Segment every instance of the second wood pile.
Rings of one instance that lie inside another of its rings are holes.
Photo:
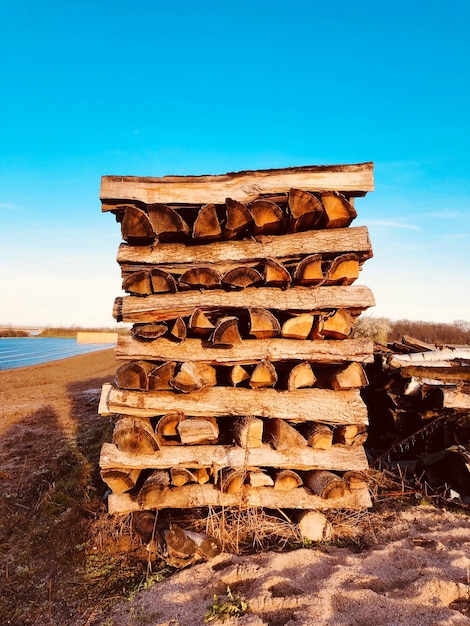
[[[278,509],[318,510],[332,508],[363,508],[371,505],[364,471],[368,466],[363,444],[367,436],[368,412],[359,392],[368,382],[362,365],[373,361],[372,341],[349,338],[357,316],[375,302],[368,287],[354,285],[362,264],[373,255],[366,227],[349,227],[356,214],[354,199],[373,189],[373,167],[371,163],[337,166],[312,166],[211,176],[148,178],[103,176],[100,196],[103,210],[115,213],[123,235],[118,254],[126,296],[115,299],[115,320],[133,324],[130,334],[119,338],[116,355],[122,362],[113,385],[103,385],[100,414],[117,416],[112,442],[103,445],[100,462],[102,477],[112,491],[107,503],[110,513],[217,506],[255,506]]]

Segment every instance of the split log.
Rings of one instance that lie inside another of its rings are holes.
[[[233,437],[238,446],[245,448],[258,448],[262,446],[263,432],[263,422],[261,419],[250,416],[246,416],[235,422],[233,429]]]
[[[436,345],[425,342],[417,339],[410,336],[402,336],[402,344],[418,352],[433,351],[437,349]]]
[[[181,342],[185,340],[187,335],[187,331],[185,323],[181,317],[177,317],[173,325],[169,329],[169,333],[171,338],[176,341]]]
[[[308,230],[315,228],[320,222],[323,212],[323,208],[321,202],[311,193],[297,189],[289,189],[288,206],[291,217],[290,230],[293,232]]]
[[[351,285],[359,276],[359,259],[357,255],[350,253],[352,254],[345,254],[338,257],[333,260],[328,270],[327,276],[324,285]]]
[[[234,239],[242,236],[246,231],[248,227],[253,221],[253,217],[251,213],[244,203],[228,198],[225,200],[226,206],[226,221],[223,230],[223,235],[225,239]]]
[[[265,439],[277,450],[293,450],[306,446],[307,442],[303,436],[292,426],[287,421],[280,419],[270,419],[265,425]]]
[[[216,419],[212,417],[189,417],[181,421],[176,426],[180,439],[183,444],[199,444],[217,441],[219,434],[219,430]]]
[[[163,548],[163,539],[157,527],[157,517],[154,511],[135,511],[132,517],[132,528],[141,538],[144,544],[148,544],[153,541],[159,548]]]
[[[158,500],[164,490],[165,491],[170,485],[170,478],[167,470],[157,469],[152,472],[148,477],[141,488],[138,495],[138,500],[142,508],[147,509],[154,508],[149,504],[156,499]]]
[[[336,312],[322,319],[320,323],[319,331],[322,336],[334,339],[345,339],[350,335],[353,325],[353,321],[349,312],[343,308],[339,308]],[[329,287],[330,289],[335,287]]]
[[[159,449],[159,446],[154,431],[151,426],[149,420],[130,416],[121,416],[115,426],[112,437],[112,442],[117,446],[120,451],[131,453],[142,454],[151,453]]]
[[[248,485],[244,485],[242,498],[240,493],[230,494],[224,493],[213,485],[186,485],[176,489],[170,489],[162,492],[150,501],[147,497],[147,505],[153,509],[183,509],[213,506],[218,507],[227,507],[248,508],[259,507],[275,509],[311,509],[320,510],[335,509],[362,510],[373,505],[368,490],[359,490],[347,491],[343,497],[325,500],[316,495],[312,494],[310,490],[302,488],[285,491],[277,491],[271,487],[261,488],[252,488]],[[140,510],[142,505],[128,494],[110,494],[108,501],[108,514],[122,514]]]
[[[162,416],[159,420],[156,425],[155,431],[157,435],[161,437],[170,438],[178,436],[178,432],[177,428],[179,423],[187,417],[181,412],[172,412]]]
[[[189,227],[182,217],[173,209],[165,204],[157,203],[148,206],[148,216],[154,230],[157,235],[160,242],[165,243],[185,242],[189,237],[190,233]]]
[[[409,365],[400,367],[398,371],[401,377],[405,379],[414,377],[439,380],[444,384],[456,384],[460,382],[470,382],[470,367],[466,366],[438,367],[428,367],[424,365],[422,366]]]
[[[346,446],[361,446],[367,439],[367,433],[365,425],[361,424],[343,424],[338,426],[334,429],[333,436],[333,444],[340,444]]]
[[[332,527],[325,515],[318,511],[309,511],[303,513],[297,517],[297,522],[301,536],[304,538],[314,542],[328,541],[332,535]]]
[[[470,410],[470,386],[462,386],[455,389],[442,389],[443,399],[442,406],[443,408],[464,410]]]
[[[226,272],[222,278],[222,283],[233,288],[242,289],[253,286],[262,282],[264,277],[255,269],[249,266],[239,266]]]
[[[332,472],[323,470],[307,472],[304,477],[304,483],[311,491],[323,499],[338,498],[345,496],[346,486],[342,478]]]
[[[369,482],[366,473],[357,471],[348,471],[343,474],[343,479],[348,490],[351,491],[358,489],[362,490],[368,488]]]
[[[215,289],[221,287],[221,278],[218,272],[211,268],[201,266],[191,268],[184,272],[179,279],[179,286],[184,288],[201,289]]]
[[[198,484],[205,484],[210,480],[211,472],[211,471],[206,468],[200,468],[193,470],[193,472],[197,479]]]
[[[211,343],[215,345],[230,346],[241,344],[242,340],[239,332],[238,323],[238,317],[230,316],[218,320],[210,339]]]
[[[367,226],[328,230],[318,230],[274,236],[263,236],[262,246],[258,241],[250,239],[234,241],[214,242],[210,246],[204,245],[167,244],[163,246],[133,246],[126,244],[121,244],[118,251],[117,260],[120,265],[131,264],[159,265],[164,269],[166,264],[176,269],[177,265],[181,269],[189,264],[204,264],[232,262],[238,264],[262,263],[267,258],[274,258],[282,263],[288,260],[292,262],[299,261],[304,257],[313,253],[333,255],[348,253],[357,253],[362,263],[373,255]],[[168,261],[178,259],[177,264]]]
[[[207,364],[189,361],[181,364],[179,371],[170,381],[170,385],[174,388],[185,393],[189,393],[200,390],[206,387],[211,387],[216,385],[216,372],[214,368]]]
[[[281,337],[286,338],[305,340],[309,335],[312,329],[315,317],[310,314],[302,314],[290,318],[281,326]]]
[[[198,552],[207,558],[212,558],[216,556],[221,553],[222,549],[219,541],[215,537],[200,533],[184,529],[184,533],[185,533],[187,537],[193,540],[197,547],[197,552]]]
[[[265,285],[271,287],[278,287],[284,289],[288,287],[291,283],[292,279],[290,274],[283,264],[276,260],[271,258],[266,258],[264,265],[264,277]]]
[[[274,482],[272,478],[266,472],[259,470],[257,471],[253,470],[249,470],[247,474],[247,482],[250,486],[255,488],[264,487],[270,487],[274,486]]]
[[[225,493],[231,494],[235,494],[240,493],[243,486],[245,480],[246,474],[245,470],[227,468],[229,469],[222,470],[221,481],[221,491]]]
[[[136,469],[131,470],[121,469],[106,469],[99,472],[102,479],[113,493],[118,494],[128,491],[134,488],[142,470]]]
[[[217,211],[215,205],[211,203],[204,206],[199,210],[198,214],[193,226],[192,239],[203,240],[207,243],[208,242],[215,241],[222,238],[222,231],[217,214]]]
[[[374,189],[373,176],[373,163],[366,163],[326,166],[306,166],[291,168],[245,171],[213,176],[167,176],[159,178],[124,176],[103,176],[101,180],[100,198],[102,202],[103,211],[114,210],[116,197],[147,203],[158,202],[163,199],[167,204],[178,203],[203,204],[211,202],[216,204],[224,202],[228,195],[235,200],[242,202],[250,202],[263,195],[286,192],[293,188],[308,191],[319,191],[337,189],[352,195],[362,195]]]
[[[231,348],[201,349],[201,341],[197,339],[188,339],[183,343],[177,344],[165,338],[161,338],[153,342],[141,342],[125,336],[119,336],[116,351],[116,359],[121,360],[138,359],[158,361],[172,360],[181,361],[203,361],[215,364],[233,365],[243,363],[243,366],[257,363],[261,357],[273,361],[296,360],[304,360],[314,364],[324,365],[351,362],[371,363],[373,359],[373,344],[370,340],[361,338],[357,339],[309,341],[277,338],[271,339],[243,340],[241,344],[235,345]]]
[[[293,470],[289,469],[283,469],[281,470],[276,470],[274,476],[274,490],[279,491],[288,491],[303,486],[303,481],[299,474]]]
[[[315,423],[308,423],[302,431],[303,434],[307,440],[307,444],[312,448],[326,450],[330,449],[333,443],[333,430],[325,424]]]
[[[240,365],[237,364],[231,368],[229,375],[229,379],[232,385],[232,386],[236,386],[243,382],[250,380],[250,375],[246,369]]]
[[[331,387],[335,390],[351,389],[364,387],[368,385],[368,380],[364,369],[360,363],[354,362],[345,367],[335,371],[330,378]]]
[[[132,336],[139,340],[150,341],[154,340],[162,336],[166,333],[168,329],[165,323],[156,323],[149,322],[151,323],[136,324],[132,327],[131,332]]]
[[[275,367],[273,365],[270,361],[265,360],[261,360],[255,368],[250,378],[249,384],[252,389],[259,389],[269,387],[274,387],[278,379]]]
[[[289,391],[307,387],[313,387],[317,379],[309,362],[302,362],[293,367],[288,376],[287,387]]]
[[[149,273],[146,271],[139,271],[132,274],[123,280],[122,287],[123,290],[133,295],[148,295],[152,293],[152,288]]]
[[[200,416],[210,415],[220,417],[229,415],[242,417],[248,415],[263,417],[286,419],[302,422],[309,421],[338,424],[368,424],[367,409],[358,390],[335,391],[317,388],[301,389],[293,391],[280,391],[273,389],[264,389],[262,393],[256,390],[227,387],[211,387],[202,389],[196,394],[177,394],[165,391],[149,391],[143,392],[120,389],[105,383],[102,387],[100,406],[100,413],[104,415],[125,413],[141,417],[152,417],[176,411],[180,411],[187,415]]]
[[[308,286],[316,285],[324,281],[324,276],[322,266],[322,258],[321,254],[312,254],[300,261],[297,266],[294,273],[294,282],[299,285]]]
[[[368,461],[363,447],[347,448],[334,446],[329,450],[314,450],[308,446],[289,450],[277,451],[267,444],[257,448],[244,448],[237,446],[223,446],[218,444],[195,446],[165,446],[151,454],[131,454],[119,451],[115,445],[105,442],[100,451],[100,469],[166,469],[174,467],[190,467],[193,472],[199,469],[231,467],[237,469],[249,467],[273,467],[298,471],[322,470],[349,471],[355,470],[363,471],[368,469]]]
[[[196,476],[189,470],[185,468],[170,468],[171,483],[173,486],[180,487],[186,484],[191,483],[197,483],[198,481]]]
[[[253,223],[251,226],[251,230],[254,235],[263,235],[280,233],[284,230],[285,219],[284,215],[278,205],[273,202],[262,200],[256,200],[250,204],[249,209],[253,217]]]
[[[154,367],[154,364],[146,361],[131,361],[120,366],[116,372],[115,378],[117,386],[123,389],[143,390],[148,389],[148,376]]]
[[[213,332],[215,327],[203,311],[198,308],[196,308],[191,315],[189,321],[189,327],[191,331],[195,334],[199,336],[206,336]]]
[[[167,551],[170,558],[186,560],[193,556],[197,550],[197,545],[195,541],[187,535],[182,528],[172,523],[169,530],[165,531],[164,536]]]
[[[121,223],[121,229],[122,239],[132,245],[150,245],[155,239],[155,233],[148,216],[144,211],[134,206],[122,205],[115,208],[119,211],[125,211]]]
[[[280,324],[276,317],[268,310],[260,307],[252,307],[248,309],[250,320],[250,334],[258,339],[266,339],[274,337],[280,334]]]
[[[158,268],[152,268],[149,273],[151,285],[151,291],[156,294],[169,292],[173,293],[177,291],[177,285],[175,280],[173,276],[168,272],[162,269]]]
[[[470,360],[470,348],[448,348],[440,350],[429,351],[418,353],[397,355],[393,354],[387,358],[387,363],[390,367],[397,368],[411,366],[419,367],[423,366],[428,367],[448,367],[452,366],[454,361],[466,360]]]
[[[353,206],[346,199],[343,195],[335,191],[326,191],[319,194],[320,199],[324,209],[322,220],[322,226],[327,229],[338,228],[347,228],[353,220],[358,216]]]
[[[148,375],[148,389],[153,391],[162,390],[168,390],[172,388],[170,383],[173,378],[176,367],[176,362],[172,361],[168,361],[158,366],[151,370]]]

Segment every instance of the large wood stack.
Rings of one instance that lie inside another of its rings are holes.
[[[122,362],[113,385],[104,385],[99,412],[118,416],[112,442],[103,444],[100,462],[102,477],[112,491],[107,504],[111,513],[178,508],[218,506],[251,506],[281,509],[363,508],[371,505],[364,471],[368,466],[363,444],[367,436],[368,414],[359,390],[367,384],[363,364],[373,361],[372,341],[349,338],[356,316],[375,303],[370,289],[354,284],[362,264],[373,255],[366,227],[349,227],[356,215],[354,199],[373,189],[373,164],[305,167],[210,176],[147,178],[103,176],[100,196],[103,210],[113,212],[121,225],[122,239],[117,258],[127,296],[115,299],[114,314],[116,320],[133,324],[130,334],[119,338],[116,357]]]

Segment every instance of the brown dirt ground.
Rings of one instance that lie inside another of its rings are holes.
[[[102,442],[111,440],[113,421],[96,414],[102,383],[112,381],[117,366],[112,349],[60,361],[0,373],[0,623],[13,625],[110,626],[145,624],[156,626],[188,626],[204,624],[204,617],[216,594],[223,604],[228,588],[248,602],[252,612],[224,622],[249,626],[296,626],[399,625],[470,625],[470,519],[466,511],[452,511],[430,506],[414,506],[392,497],[393,505],[376,502],[372,511],[363,515],[356,533],[341,543],[280,551],[272,545],[255,554],[223,554],[210,561],[176,571],[152,556],[132,532],[129,517],[111,518],[106,514],[105,486],[99,478],[98,459]],[[147,589],[149,581],[166,578]]]

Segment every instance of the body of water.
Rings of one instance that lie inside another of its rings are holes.
[[[0,338],[0,370],[12,369],[34,365],[62,359],[95,351],[114,347],[114,344],[81,344],[77,343],[76,339],[68,338]]]

